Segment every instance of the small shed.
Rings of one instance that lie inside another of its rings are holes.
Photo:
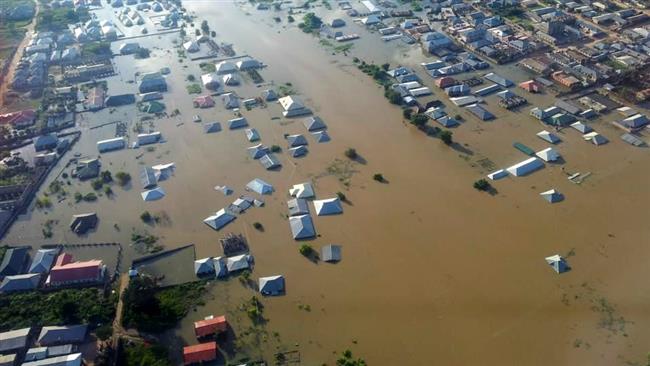
[[[321,259],[326,262],[337,262],[341,260],[341,246],[337,245],[326,245],[321,248]]]

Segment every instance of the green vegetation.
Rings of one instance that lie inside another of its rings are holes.
[[[453,133],[451,131],[447,130],[442,130],[444,131],[440,132],[440,138],[445,144],[449,145],[453,143],[453,141],[452,137]]]
[[[49,208],[53,207],[52,206],[52,203],[49,197],[40,197],[36,199],[36,207],[40,209]]]
[[[22,293],[7,294],[0,297],[0,306],[3,310],[0,314],[0,331],[6,331],[30,326],[57,325],[87,323],[94,327],[105,324],[110,324],[114,316],[117,296],[105,296],[102,291],[94,288],[85,288],[83,289],[68,289],[51,292],[42,292],[34,291]]]
[[[336,194],[339,199],[340,200],[344,202],[348,199],[347,198],[345,194],[339,191],[339,192],[336,193]]]
[[[358,158],[358,154],[355,148],[349,148],[345,150],[344,155],[348,158],[353,160]]]
[[[201,30],[202,30],[204,34],[209,34],[210,30],[210,28],[207,21],[205,20],[203,20],[201,24]]]
[[[119,186],[124,186],[128,184],[131,180],[131,178],[130,174],[123,172],[120,172],[116,173],[115,177]]]
[[[200,84],[194,83],[193,84],[187,85],[186,88],[188,93],[191,94],[200,94],[202,90]]]
[[[422,114],[414,114],[416,115],[412,115],[410,119],[410,123],[418,127],[423,127],[428,122],[428,118],[426,115]]]
[[[107,185],[108,186],[104,186],[103,190],[105,195],[110,197],[111,196],[113,195],[113,192],[111,187]]]
[[[84,197],[80,192],[75,192],[74,197],[75,203],[78,203],[82,201]]]
[[[294,16],[288,15],[287,19],[288,23],[292,23],[296,21],[295,20],[293,17]]]
[[[455,120],[459,121],[463,121],[464,119],[460,114],[456,114],[454,117]]]
[[[104,56],[110,56],[112,53],[110,47],[110,42],[98,41],[100,42],[95,42],[87,43],[82,45],[81,52],[83,57]]]
[[[263,316],[263,310],[264,306],[263,305],[256,296],[252,296],[249,300],[244,302],[240,307],[241,310],[245,311],[248,316],[253,323],[256,324],[262,323],[265,320]]]
[[[160,289],[152,278],[146,277],[137,277],[132,279],[122,295],[124,308],[123,319],[124,326],[128,328],[134,328],[140,331],[158,333],[172,328],[195,306],[201,303],[201,297],[205,286],[203,282],[194,282]]]
[[[38,16],[38,19],[36,28],[40,31],[61,31],[67,29],[68,24],[84,22],[91,18],[87,9],[81,8],[74,10],[67,8],[50,8],[41,6]]]
[[[365,361],[364,360],[360,358],[356,359],[353,358],[353,354],[350,350],[346,350],[338,360],[337,358],[336,365],[339,366],[365,366],[367,365]]]
[[[158,237],[157,237],[146,232],[142,234],[135,232],[133,232],[131,236],[132,246],[134,246],[136,250],[141,253],[155,253],[160,251],[163,249],[162,245],[155,244],[158,242]],[[155,222],[155,217],[153,219]]]
[[[413,110],[409,108],[405,108],[407,109],[403,109],[403,118],[410,120],[412,116]]]
[[[273,145],[270,147],[270,151],[274,153],[278,153],[282,151],[282,148],[278,145]]]
[[[83,200],[87,202],[93,202],[97,200],[97,196],[95,193],[91,192],[83,196]]]
[[[263,225],[259,222],[255,222],[254,224],[253,222],[253,226],[256,230],[260,231],[263,231],[264,229]]]
[[[214,63],[210,63],[204,62],[199,64],[201,70],[207,73],[215,72],[216,70],[216,66]]]
[[[194,75],[191,74],[186,77],[187,81],[192,82],[196,81],[196,79]]]
[[[385,179],[382,174],[378,173],[377,173],[373,175],[373,180],[377,181],[378,182],[385,182]]]
[[[314,250],[309,244],[302,244],[299,248],[299,250],[300,254],[306,257],[309,257],[313,255],[315,251]]]
[[[112,175],[110,171],[103,171],[100,173],[100,177],[102,181],[102,182],[107,184],[112,182],[113,180]]]
[[[129,345],[123,345],[123,352],[120,353],[121,358],[118,362],[119,365],[132,366],[172,366],[171,360],[169,360],[167,348],[159,344],[155,343],[154,344],[135,342],[129,342]]]
[[[96,179],[91,182],[91,185],[94,190],[98,190],[102,189],[104,183],[102,179]]]
[[[141,220],[146,223],[149,223],[153,221],[153,217],[149,211],[144,211],[140,216]]]
[[[488,181],[484,179],[481,179],[474,182],[473,187],[478,190],[481,191],[488,191],[491,187],[490,183]]]
[[[113,329],[111,324],[109,323],[110,324],[105,324],[97,328],[95,332],[97,337],[101,340],[105,341],[111,337],[113,333]]]
[[[306,33],[311,33],[319,31],[322,24],[322,19],[317,16],[313,13],[308,13],[303,16],[303,22],[298,25],[301,30]]]

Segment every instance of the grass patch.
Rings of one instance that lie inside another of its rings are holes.
[[[193,84],[187,85],[186,88],[188,93],[191,94],[200,94],[202,90],[200,84],[194,83]]]
[[[202,303],[200,299],[206,285],[202,282],[194,282],[163,288],[159,288],[153,279],[146,277],[136,277],[130,281],[129,285],[122,295],[124,307],[123,320],[124,326],[142,331],[158,333],[173,328],[193,307]]]
[[[102,291],[94,288],[86,288],[82,289],[66,289],[48,293],[34,291],[22,293],[7,294],[0,297],[0,306],[4,311],[0,312],[0,331],[5,331],[32,326],[73,324],[88,323],[93,328],[102,324],[110,324],[115,314],[117,299],[116,295],[105,296]]]

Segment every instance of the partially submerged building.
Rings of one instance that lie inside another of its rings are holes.
[[[90,284],[99,283],[103,281],[105,277],[107,269],[102,260],[76,261],[72,262],[72,255],[67,253],[63,253],[58,256],[54,266],[51,268],[50,273],[46,281],[46,285],[51,286],[62,286],[76,284]]]
[[[75,233],[79,235],[85,234],[96,227],[98,220],[97,214],[93,212],[91,213],[87,213],[74,215],[70,224],[70,229]]]
[[[288,96],[281,98],[279,98],[279,102],[284,110],[283,115],[286,117],[293,117],[312,113],[310,109],[306,108],[301,99],[296,96],[290,95],[292,96]]]
[[[341,246],[339,245],[326,245],[321,248],[321,259],[326,262],[339,262],[341,259]]]
[[[283,275],[274,275],[276,276],[260,277],[258,282],[259,286],[259,290],[262,295],[269,296],[276,296],[284,294],[285,290],[285,281]]]
[[[219,230],[234,220],[235,220],[236,216],[235,216],[225,209],[223,208],[212,215],[203,220],[204,223],[209,226],[213,229],[218,231]]]
[[[294,216],[289,218],[290,227],[292,232],[292,235],[295,240],[308,239],[316,236],[316,234],[311,217],[308,215],[302,215],[298,216]]]
[[[251,180],[248,184],[247,182],[246,188],[261,195],[270,195],[273,191],[274,189],[272,185],[258,178]]]
[[[507,171],[514,176],[524,176],[544,167],[544,163],[540,159],[536,157],[532,157],[512,166],[507,168]]]
[[[343,213],[343,210],[341,202],[339,198],[335,197],[336,198],[331,198],[319,200],[316,200],[313,202],[314,204],[315,211],[318,216],[330,215],[334,215]]]
[[[88,329],[88,325],[72,325],[70,326],[47,326],[43,327],[37,340],[37,344],[41,346],[46,346],[68,344],[77,344],[82,343],[85,341]]]

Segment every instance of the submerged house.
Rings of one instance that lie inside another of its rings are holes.
[[[286,117],[293,117],[312,113],[310,109],[306,108],[303,103],[298,97],[294,96],[285,96],[287,97],[280,98],[279,102],[284,110],[283,115]]]
[[[46,281],[46,285],[51,286],[67,285],[85,283],[98,283],[104,280],[106,271],[106,267],[101,260],[77,261],[73,263],[71,254],[63,253],[58,256],[55,264],[52,268]]]
[[[316,200],[313,202],[314,204],[315,211],[318,216],[329,215],[342,214],[343,210],[340,199],[337,197],[333,198],[319,200]]]
[[[524,176],[544,167],[543,161],[536,157],[532,157],[528,159],[514,165],[506,169],[511,175],[516,176]]]
[[[300,215],[298,216],[294,216],[289,218],[290,227],[292,232],[292,235],[295,240],[306,239],[311,238],[316,236],[316,234],[311,217],[308,215]]]
[[[235,220],[236,216],[235,216],[225,209],[223,207],[221,210],[203,220],[204,223],[209,226],[213,229],[218,231],[219,230],[234,220]]]
[[[273,191],[274,190],[272,185],[258,178],[257,178],[247,183],[246,188],[252,191],[262,195],[270,195]]]
[[[554,203],[562,201],[564,197],[561,193],[554,189],[553,189],[540,193],[540,196],[544,199],[550,203]]]
[[[138,87],[139,93],[162,92],[167,92],[167,84],[165,78],[158,72],[153,72],[151,73],[143,74],[141,78],[140,83]]]
[[[564,258],[557,254],[556,255],[550,256],[545,258],[545,261],[558,273],[563,273],[569,270],[570,270],[570,268]]]
[[[79,235],[85,234],[90,230],[94,229],[96,227],[98,220],[97,214],[93,212],[94,213],[89,213],[74,215],[70,225],[70,229],[75,233]]]
[[[285,290],[285,281],[283,275],[275,275],[277,276],[260,277],[258,282],[259,286],[259,290],[262,295],[269,296],[273,296],[282,295]]]
[[[341,246],[339,245],[326,245],[321,248],[321,259],[326,262],[339,262],[341,259]]]

